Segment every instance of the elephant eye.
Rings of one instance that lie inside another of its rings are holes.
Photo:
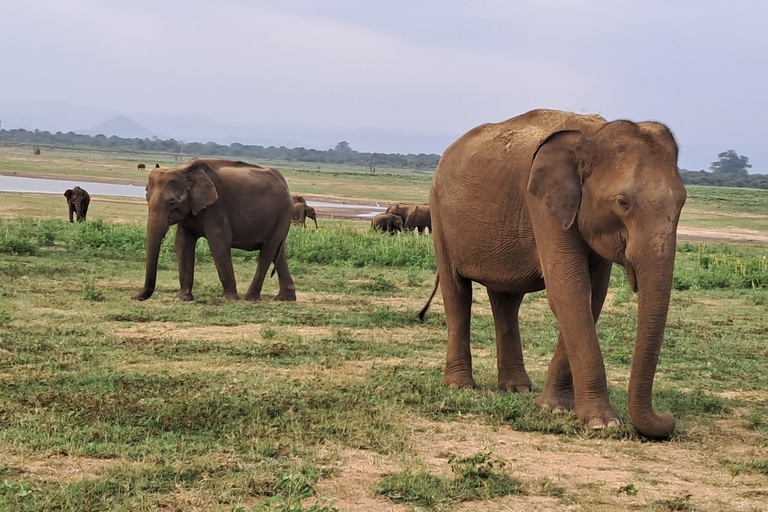
[[[627,198],[623,196],[619,196],[616,200],[619,205],[625,212],[629,209],[630,205],[630,204]]]

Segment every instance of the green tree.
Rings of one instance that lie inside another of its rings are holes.
[[[352,153],[353,151],[347,141],[342,141],[336,144],[334,151],[341,153]]]
[[[743,155],[739,155],[732,149],[718,154],[718,160],[714,162],[710,165],[710,169],[715,173],[728,174],[738,176],[748,176],[748,171],[746,170],[752,167],[752,165],[748,163],[749,158]]]

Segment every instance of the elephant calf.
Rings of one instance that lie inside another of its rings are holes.
[[[76,218],[78,222],[85,222],[90,200],[90,196],[88,192],[76,185],[73,189],[68,189],[63,193],[67,200],[69,217],[69,221],[73,223],[73,214],[76,214]]]
[[[383,214],[378,214],[372,218],[371,227],[376,230],[389,233],[393,236],[397,232],[402,232],[403,228],[403,219],[398,215],[387,213],[381,213]]]

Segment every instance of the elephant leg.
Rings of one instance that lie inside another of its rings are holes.
[[[560,333],[553,358],[549,365],[546,384],[541,394],[536,400],[536,404],[540,407],[551,410],[557,413],[564,413],[575,408],[575,400],[572,374],[562,333]],[[602,309],[609,285],[612,263],[597,255],[592,255],[590,260],[591,302],[592,315],[596,324]]]
[[[498,385],[501,390],[516,392],[528,392],[532,390],[532,383],[524,367],[518,318],[520,305],[524,295],[496,292],[488,290],[489,297],[494,319],[497,351]]]
[[[470,280],[459,275],[444,270],[440,266],[440,284],[444,304],[448,336],[446,366],[442,384],[448,386],[456,388],[475,388],[475,383],[472,374],[472,363],[470,347],[470,323],[472,292],[472,284]]]
[[[260,295],[266,275],[273,260],[276,264],[276,254],[280,247],[281,240],[274,237],[262,247],[259,255],[256,272],[249,288],[244,298],[249,301],[256,301],[260,300]]]
[[[89,206],[89,199],[87,199],[83,202],[82,211],[82,220],[85,221],[86,219],[87,214]]]
[[[192,288],[194,280],[195,250],[198,237],[180,225],[178,225],[175,240],[175,250],[177,261],[180,285],[180,291],[177,293],[176,298],[183,301],[190,301],[194,300],[192,292]]]
[[[231,233],[226,233],[220,228],[207,235],[207,238],[218,275],[223,287],[222,297],[229,299],[238,300],[239,296],[237,292],[236,283],[232,261],[231,252],[231,242],[232,238]]]
[[[296,301],[295,285],[288,267],[287,254],[285,243],[282,243],[279,252],[275,261],[275,267],[278,275],[279,283],[279,292],[274,300],[283,301]]]
[[[69,218],[69,222],[73,223],[74,222],[73,215],[75,212],[75,208],[73,204],[69,203],[68,202]]]

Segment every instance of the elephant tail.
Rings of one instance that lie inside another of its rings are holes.
[[[276,265],[277,260],[281,252],[281,251],[285,250],[285,239],[283,239],[275,254],[273,261],[273,266],[272,270],[270,274],[270,278],[272,278],[275,274],[277,270]]]
[[[435,295],[438,288],[439,282],[439,271],[436,276],[434,287],[428,300],[424,306],[419,313],[419,319],[423,322],[425,318],[425,315]]]

